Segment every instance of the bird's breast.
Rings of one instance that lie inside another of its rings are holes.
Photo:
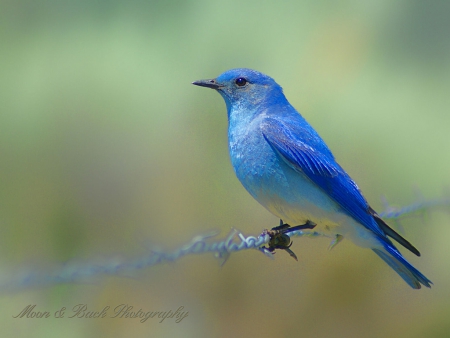
[[[256,198],[264,191],[269,191],[277,186],[283,186],[285,181],[283,173],[280,167],[279,161],[273,150],[264,138],[259,129],[248,128],[245,130],[234,130],[229,133],[229,148],[231,161],[236,174],[238,178],[247,190]]]

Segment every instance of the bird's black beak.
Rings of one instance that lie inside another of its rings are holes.
[[[219,83],[214,79],[206,79],[204,80],[200,80],[192,82],[192,84],[199,86],[206,87],[213,89],[219,89],[224,86],[223,85]]]

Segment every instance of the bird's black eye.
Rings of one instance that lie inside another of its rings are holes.
[[[247,84],[247,80],[245,78],[239,77],[241,78],[237,78],[235,81],[236,85],[241,86],[241,87],[246,85]]]

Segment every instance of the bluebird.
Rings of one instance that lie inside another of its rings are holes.
[[[346,172],[336,161],[332,153],[319,135],[286,99],[282,89],[271,77],[250,69],[241,68],[228,70],[215,79],[193,81],[194,85],[215,89],[224,99],[227,106],[229,151],[232,164],[237,177],[248,192],[263,206],[270,212],[287,223],[281,223],[278,231],[282,231],[291,224],[304,224],[305,229],[315,227],[315,231],[334,238],[338,241],[343,238],[348,238],[357,245],[371,249],[403,278],[406,283],[416,290],[422,286],[431,287],[432,282],[408,262],[397,249],[389,238],[393,239],[419,257],[419,251],[410,243],[386,224],[367,202],[357,185]]]

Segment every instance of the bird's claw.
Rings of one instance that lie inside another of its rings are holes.
[[[280,225],[275,227],[270,230],[263,231],[271,237],[268,243],[268,247],[263,247],[262,250],[274,254],[276,249],[280,249],[284,250],[289,253],[289,255],[298,261],[298,259],[294,252],[290,248],[292,243],[289,233],[299,230],[308,229],[312,229],[317,225],[313,222],[308,220],[305,224],[292,227],[288,224],[284,223],[280,218]]]

